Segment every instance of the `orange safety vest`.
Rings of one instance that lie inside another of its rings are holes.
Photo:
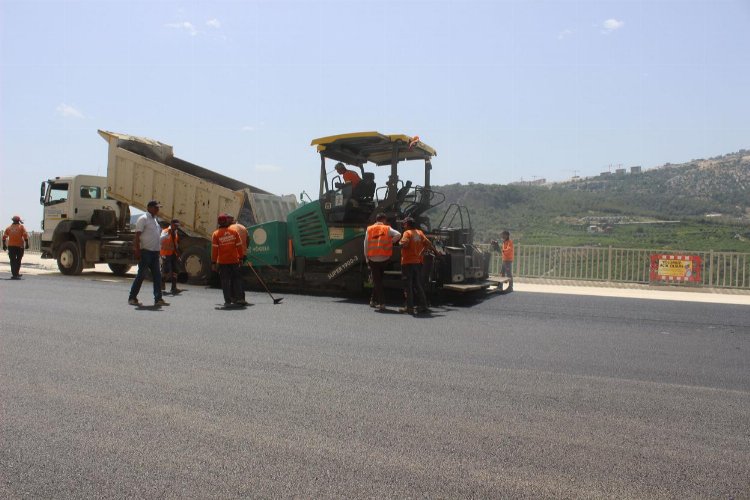
[[[392,239],[389,234],[390,228],[388,225],[379,222],[368,227],[366,235],[367,239],[367,258],[378,256],[390,257],[392,254]]]
[[[27,232],[22,224],[10,224],[5,230],[2,237],[2,241],[8,240],[8,246],[18,247],[22,247],[24,244],[24,240],[28,241],[28,234]]]
[[[160,256],[169,256],[175,254],[177,246],[179,239],[179,235],[175,230],[170,236],[170,228],[165,228],[162,232],[160,239]]]
[[[343,174],[343,181],[351,183],[352,187],[356,187],[357,185],[361,180],[359,176],[356,172],[350,170],[346,170]]]
[[[230,224],[229,229],[235,230],[239,235],[241,240],[242,246],[242,255],[246,255],[248,246],[249,237],[248,232],[245,226],[239,223],[235,223],[231,225]]]
[[[508,240],[502,242],[502,261],[514,261],[514,246],[512,240],[508,239]]]
[[[409,229],[404,232],[401,241],[401,264],[419,264],[423,263],[424,257],[424,251],[428,245],[426,236],[420,229]]]
[[[213,232],[212,237],[212,254],[211,261],[220,264],[236,264],[240,262],[241,252],[242,246],[240,236],[235,230],[227,228],[221,227]]]

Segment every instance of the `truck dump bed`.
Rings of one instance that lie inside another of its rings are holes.
[[[160,216],[168,220],[174,218],[179,219],[183,228],[199,236],[209,238],[216,227],[217,216],[223,212],[234,215],[245,226],[277,220],[286,220],[286,216],[297,207],[296,197],[292,195],[278,196],[255,187],[175,157],[171,146],[151,139],[98,130],[99,134],[109,143],[107,175],[108,195],[112,198],[144,211],[149,200],[158,200],[162,205]]]

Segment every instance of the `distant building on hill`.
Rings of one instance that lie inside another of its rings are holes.
[[[538,178],[540,179],[535,179],[531,181],[523,181],[523,180],[516,182],[509,183],[509,185],[535,186],[539,186],[544,185],[547,183],[546,178]]]
[[[633,174],[638,174],[642,173],[642,167],[640,166],[632,166],[630,169],[630,173]]]

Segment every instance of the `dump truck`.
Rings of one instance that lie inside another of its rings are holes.
[[[448,291],[458,293],[501,291],[505,278],[489,277],[489,254],[474,244],[470,214],[464,205],[450,204],[440,217],[436,207],[444,202],[446,196],[432,188],[430,178],[435,150],[418,138],[402,134],[388,135],[377,132],[358,132],[314,139],[311,144],[316,148],[320,158],[318,198],[291,211],[285,220],[270,221],[247,227],[250,237],[248,258],[256,273],[247,273],[247,279],[254,285],[298,292],[360,294],[371,286],[363,250],[366,227],[374,222],[378,213],[385,213],[393,227],[403,232],[402,219],[412,217],[440,251],[438,256],[428,256],[424,268],[425,288],[432,294]],[[386,269],[385,288],[402,289],[400,249],[396,246]],[[359,172],[361,180],[355,187],[343,181],[330,164],[340,162]],[[421,173],[412,177],[399,175],[405,166],[422,163]],[[380,185],[376,184],[376,169],[384,169],[388,179]],[[431,216],[440,221],[436,224],[431,224]]]
[[[40,202],[43,206],[42,258],[55,258],[62,274],[75,275],[98,264],[107,264],[115,275],[124,275],[136,262],[133,252],[133,233],[130,227],[131,207],[145,211],[149,200],[158,200],[161,204],[160,218],[167,222],[172,218],[180,219],[180,261],[191,283],[207,283],[211,277],[210,240],[219,214],[223,212],[234,215],[241,224],[249,226],[285,218],[298,205],[294,195],[279,196],[175,157],[172,146],[150,139],[100,130],[99,134],[108,144],[107,176],[79,175],[56,177],[42,182]]]

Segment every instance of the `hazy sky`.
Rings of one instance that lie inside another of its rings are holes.
[[[107,145],[96,132],[97,128],[152,138],[172,145],[178,157],[279,194],[317,191],[319,159],[309,142],[315,137],[367,130],[418,135],[437,150],[432,179],[434,185],[459,182],[502,183],[543,176],[550,181],[597,174],[612,165],[651,167],[723,154],[750,147],[750,0],[648,0],[344,1],[0,0],[0,224],[4,227],[15,212],[23,216],[29,229],[40,229],[39,183],[48,177],[78,173],[106,174]]]

